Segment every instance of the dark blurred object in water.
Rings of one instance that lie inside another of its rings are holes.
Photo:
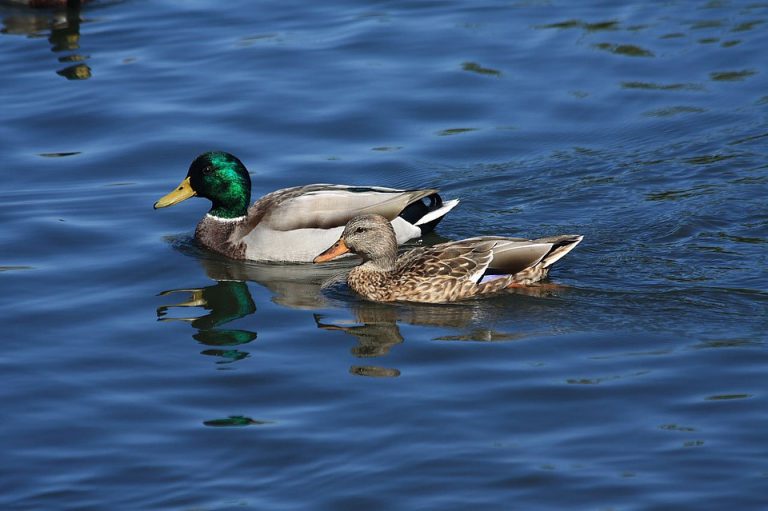
[[[90,78],[92,74],[90,67],[83,62],[90,57],[75,51],[80,49],[81,5],[86,2],[67,0],[17,0],[2,2],[11,5],[38,8],[48,8],[44,10],[14,9],[7,15],[3,16],[1,33],[12,35],[25,35],[31,38],[39,37],[50,29],[48,40],[51,45],[51,51],[56,53],[63,52],[73,52],[57,58],[60,63],[74,63],[55,72],[69,80],[82,80]]]
[[[45,9],[50,8],[78,8],[89,0],[5,0],[1,3],[17,6],[22,6]]]

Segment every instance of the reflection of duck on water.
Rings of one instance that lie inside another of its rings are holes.
[[[208,278],[218,281],[227,281],[254,282],[270,290],[273,295],[271,299],[274,303],[297,309],[318,309],[329,305],[329,299],[323,292],[323,286],[343,276],[345,269],[349,267],[347,263],[342,262],[324,267],[314,265],[261,263],[249,261],[235,261],[205,249],[183,237],[176,238],[170,237],[170,241],[178,251],[198,260],[202,266]]]
[[[207,350],[202,354],[222,357],[224,362],[233,362],[247,357],[249,352],[232,347],[245,345],[256,339],[257,333],[253,331],[221,328],[226,324],[254,313],[257,309],[246,282],[253,281],[269,289],[273,294],[273,302],[296,309],[310,308],[315,309],[327,305],[321,290],[322,284],[339,271],[338,267],[320,269],[310,265],[287,265],[265,264],[233,261],[217,254],[202,250],[196,244],[181,240],[171,239],[172,244],[181,252],[198,260],[202,265],[207,276],[217,282],[210,286],[199,288],[186,288],[163,291],[159,296],[169,296],[187,292],[191,298],[179,303],[157,307],[157,318],[162,321],[185,321],[198,330],[192,337],[203,344],[219,347]],[[210,312],[202,316],[179,318],[167,318],[169,310],[176,307],[187,308],[202,308]]]
[[[54,53],[73,52],[59,57],[57,61],[71,65],[57,71],[59,75],[71,80],[83,80],[91,77],[91,68],[83,62],[89,57],[74,51],[80,49],[80,25],[82,20],[80,13],[83,0],[3,0],[2,4],[18,7],[3,16],[3,26],[2,33],[12,35],[20,35],[37,36],[46,30],[50,30],[49,42]]]
[[[327,331],[341,331],[355,337],[360,344],[352,349],[352,353],[359,358],[385,356],[393,346],[404,341],[399,324],[455,329],[465,331],[459,336],[439,337],[435,339],[458,339],[484,341],[516,338],[516,336],[497,332],[482,325],[493,317],[494,312],[481,302],[466,302],[459,304],[438,305],[426,304],[392,304],[369,302],[358,302],[350,308],[354,319],[332,322],[323,314],[314,314],[317,327]]]
[[[314,314],[314,318],[318,328],[328,331],[341,331],[355,337],[358,344],[350,350],[354,356],[360,358],[380,357],[387,355],[392,347],[404,341],[397,323],[397,313],[396,308],[378,305],[373,307],[368,306],[354,310],[356,317],[354,321],[349,323],[345,322],[335,323],[325,322],[322,314]]]
[[[229,329],[223,329],[218,327],[235,320],[242,318],[255,312],[256,308],[246,284],[242,282],[228,281],[222,281],[204,288],[171,290],[162,292],[159,296],[168,296],[175,293],[187,292],[191,294],[190,300],[171,305],[158,307],[157,311],[158,321],[186,321],[199,331],[192,338],[208,346],[227,347],[231,349],[217,348],[203,351],[202,354],[223,357],[225,362],[230,362],[246,358],[248,353],[231,348],[249,343],[258,337],[256,333],[247,330]],[[200,317],[171,318],[166,317],[168,310],[175,307],[200,307],[211,312]]]
[[[405,338],[401,331],[400,324],[456,329],[457,334],[437,336],[434,340],[488,341],[507,341],[528,337],[529,333],[509,333],[497,331],[486,324],[495,316],[494,307],[490,302],[475,301],[456,304],[392,304],[369,302],[357,302],[351,308],[353,319],[331,320],[326,314],[313,314],[318,328],[332,332],[337,331],[353,336],[358,343],[350,351],[356,358],[374,358],[387,356],[393,347],[404,342]],[[398,376],[401,371],[376,365],[352,366],[350,372],[358,375],[384,377]]]
[[[257,309],[246,282],[252,281],[270,290],[274,303],[295,309],[316,311],[341,308],[343,315],[353,314],[351,319],[338,319],[335,313],[317,312],[313,315],[318,328],[329,332],[337,331],[352,335],[358,342],[350,351],[357,358],[366,359],[386,356],[393,347],[404,342],[401,324],[453,329],[457,332],[433,337],[437,340],[496,341],[527,337],[531,332],[504,333],[491,327],[499,307],[509,310],[509,304],[478,300],[447,304],[396,304],[359,301],[352,295],[340,293],[344,286],[327,286],[328,281],[342,281],[350,262],[332,263],[328,265],[276,264],[235,261],[203,249],[187,240],[171,238],[171,242],[177,250],[196,259],[202,264],[207,276],[217,282],[209,287],[166,291],[160,294],[166,297],[176,293],[190,293],[190,299],[177,304],[157,308],[158,318],[163,321],[174,320],[165,316],[173,307],[200,307],[211,312],[203,316],[178,319],[189,323],[199,331],[192,337],[201,342],[211,346],[241,346],[256,339],[256,332],[220,328],[225,324],[252,314]],[[369,376],[396,376],[400,372],[396,369],[368,365],[351,367],[350,373]],[[245,358],[249,354],[241,349],[211,349],[202,353],[224,357],[228,362]],[[529,287],[511,291],[527,295],[548,296],[555,292],[552,287]],[[523,316],[528,313],[518,305],[514,308]]]

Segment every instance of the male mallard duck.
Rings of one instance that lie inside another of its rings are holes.
[[[210,211],[197,225],[195,236],[204,246],[235,259],[270,261],[308,262],[318,253],[338,238],[348,220],[363,213],[376,213],[391,221],[398,244],[431,231],[447,212],[457,204],[458,200],[443,202],[435,189],[402,190],[382,187],[365,187],[325,184],[315,184],[278,190],[264,196],[249,207],[251,184],[249,174],[241,161],[231,154],[224,152],[207,152],[197,157],[191,164],[186,177],[179,186],[154,204],[155,209],[171,206],[194,196],[205,197],[213,203]],[[429,205],[425,204],[421,199],[429,199]]]
[[[348,286],[365,298],[376,301],[447,302],[498,292],[506,288],[524,286],[537,282],[547,275],[552,264],[564,256],[583,239],[581,235],[563,235],[533,240],[488,236],[477,237],[414,249],[398,257],[395,233],[386,219],[378,215],[362,215],[350,220],[338,241],[314,259],[315,263],[325,262],[347,252],[355,253],[363,258],[363,263],[351,270],[347,278]]]

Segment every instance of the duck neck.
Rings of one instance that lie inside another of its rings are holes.
[[[195,234],[195,238],[203,245],[213,250],[226,255],[235,259],[245,259],[244,244],[238,242],[236,237],[232,236],[242,223],[243,219],[228,219],[216,217],[209,214],[201,219],[197,226]]]
[[[364,262],[361,266],[361,270],[366,271],[384,273],[392,272],[396,269],[397,251],[397,246],[396,241],[392,240],[392,242],[377,246],[375,253],[363,254]]]
[[[387,259],[387,260],[380,259],[378,260],[369,260],[365,262],[361,265],[359,267],[361,271],[381,273],[390,273],[394,271],[395,267],[395,261]]]
[[[249,200],[248,194],[236,197],[230,197],[226,203],[222,202],[214,201],[212,206],[208,213],[211,216],[221,219],[237,219],[246,216]]]

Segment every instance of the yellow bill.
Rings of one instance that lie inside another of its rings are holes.
[[[162,208],[174,205],[196,195],[195,191],[191,186],[189,177],[186,177],[178,187],[158,200],[154,205],[154,209]]]

